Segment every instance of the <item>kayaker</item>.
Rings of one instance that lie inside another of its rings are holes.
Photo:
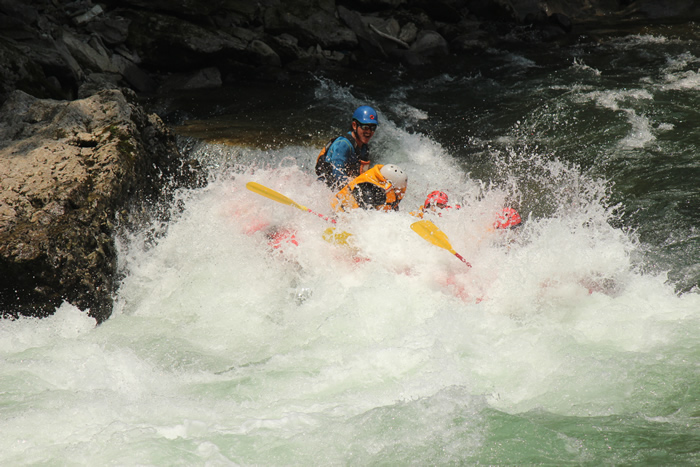
[[[460,205],[452,206],[448,205],[449,198],[446,193],[438,190],[435,190],[428,194],[423,206],[420,207],[418,211],[414,211],[409,214],[421,218],[423,218],[426,213],[436,214],[438,216],[442,216],[442,213],[437,210],[452,209],[461,209]]]
[[[493,229],[499,230],[500,229],[504,230],[507,229],[514,229],[518,227],[522,224],[522,220],[520,215],[514,208],[506,207],[497,215],[496,219],[493,224]]]
[[[378,121],[378,114],[371,106],[360,106],[353,112],[350,130],[347,134],[330,140],[318,155],[315,168],[318,179],[325,182],[329,187],[335,191],[340,189],[369,168],[370,161],[369,150],[369,142],[377,129]]]
[[[349,211],[356,208],[369,209],[375,209],[385,211],[398,211],[400,202],[403,198],[407,185],[407,175],[397,166],[392,164],[382,165],[378,164],[355,178],[334,196],[330,203],[333,209],[339,212]]]

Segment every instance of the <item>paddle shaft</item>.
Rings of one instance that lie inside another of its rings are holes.
[[[317,213],[305,206],[301,205],[284,195],[260,184],[256,182],[247,182],[246,188],[256,193],[280,203],[290,205],[307,212],[314,214],[323,219],[332,223],[337,224],[336,220],[319,213]]]
[[[463,258],[459,253],[455,252],[454,251],[454,255],[463,262],[469,267],[471,268],[472,267],[470,263]]]
[[[335,219],[331,218],[319,213],[317,213],[308,208],[304,207],[305,208],[307,212],[314,214],[321,218],[334,224],[338,223],[337,222]]]

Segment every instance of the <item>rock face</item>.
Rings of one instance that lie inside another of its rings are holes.
[[[651,20],[687,21],[700,18],[700,2],[689,0],[435,0],[119,0],[58,2],[54,0],[0,1],[0,103],[17,87],[35,96],[68,99],[85,97],[103,88],[127,87],[145,93],[200,86],[209,87],[233,84],[242,79],[284,80],[288,73],[313,72],[319,69],[376,69],[384,66],[429,67],[461,55],[469,57],[494,45],[571,39],[577,26],[595,23],[615,23]]]
[[[82,309],[101,322],[111,314],[116,265],[114,238],[117,215],[134,196],[156,198],[156,194],[170,190],[169,181],[183,181],[189,167],[184,166],[172,135],[156,115],[146,115],[140,107],[130,102],[120,90],[102,91],[89,98],[72,101],[40,100],[19,90],[12,93],[0,110],[0,278],[0,310],[6,315],[46,316],[65,300]]]

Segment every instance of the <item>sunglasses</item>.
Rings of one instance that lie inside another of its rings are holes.
[[[377,128],[377,125],[375,124],[363,124],[357,123],[357,126],[358,128],[363,130],[364,131],[368,131],[375,132]]]

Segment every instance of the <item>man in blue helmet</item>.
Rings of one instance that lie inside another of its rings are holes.
[[[369,142],[377,128],[378,122],[377,112],[370,106],[359,106],[352,115],[351,130],[345,135],[332,139],[321,151],[317,159],[315,169],[319,179],[323,181],[336,192],[369,168],[370,161],[369,156]]]

